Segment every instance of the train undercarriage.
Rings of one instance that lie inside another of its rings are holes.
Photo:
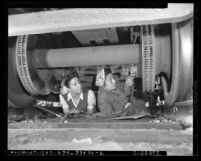
[[[152,11],[143,12],[139,9],[129,11],[118,9],[107,9],[93,10],[89,11],[84,9],[56,9],[45,11],[12,15],[9,15],[8,62],[8,106],[22,109],[33,108],[34,104],[39,100],[47,100],[48,97],[55,96],[47,101],[58,102],[58,98],[61,81],[68,73],[71,69],[75,69],[79,73],[81,82],[86,86],[97,94],[98,87],[95,85],[95,81],[97,69],[101,66],[108,66],[111,68],[115,78],[120,80],[125,75],[127,69],[131,66],[136,68],[134,87],[134,97],[142,101],[145,106],[144,95],[147,92],[153,92],[156,84],[156,75],[160,75],[164,98],[165,106],[169,109],[173,108],[180,102],[192,102],[193,86],[193,6],[189,4],[169,4],[168,9],[160,9],[151,14]],[[190,108],[178,105],[177,113],[174,117],[185,117],[192,113],[193,107],[191,103]],[[181,10],[180,15],[173,15],[179,9]],[[93,128],[98,125],[90,125]],[[110,126],[114,126],[112,122]],[[97,112],[99,107],[96,107]],[[86,121],[89,125],[91,123]]]

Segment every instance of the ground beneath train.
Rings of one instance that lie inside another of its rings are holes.
[[[85,150],[118,151],[167,151],[167,155],[193,155],[193,136],[192,127],[184,130],[180,123],[176,121],[157,121],[156,118],[149,117],[145,117],[137,119],[125,120],[100,120],[89,118],[71,118],[66,122],[62,122],[60,118],[52,117],[41,117],[45,115],[40,112],[41,119],[34,120],[12,121],[8,122],[8,150]]]

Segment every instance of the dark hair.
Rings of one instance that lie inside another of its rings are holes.
[[[112,73],[111,69],[107,67],[105,69],[104,67],[105,77],[106,78],[108,74]]]
[[[71,71],[70,71],[65,79],[66,79],[64,83],[65,86],[69,87],[69,83],[72,79],[76,77],[79,78],[78,72],[74,70],[73,70]]]

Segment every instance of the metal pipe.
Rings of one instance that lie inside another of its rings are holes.
[[[34,54],[35,59],[33,61],[35,68],[63,67],[76,66],[85,66],[98,65],[119,64],[131,64],[129,63],[135,64],[139,63],[140,45],[138,44],[132,44],[128,45],[118,45],[108,46],[90,47],[74,48],[52,49],[48,50],[44,49],[40,50],[34,50],[33,54]]]

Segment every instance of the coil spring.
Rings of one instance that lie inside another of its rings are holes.
[[[18,36],[16,44],[16,65],[18,74],[21,81],[24,87],[29,93],[33,95],[37,95],[40,94],[38,90],[35,87],[31,79],[27,62],[27,45],[28,35],[21,35],[19,36]]]
[[[153,91],[154,87],[155,71],[155,45],[154,43],[155,41],[153,25],[146,25],[141,27],[142,35],[142,57],[143,75],[143,91]]]

